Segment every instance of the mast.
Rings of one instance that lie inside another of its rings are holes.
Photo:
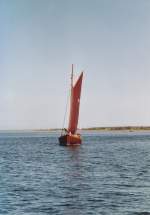
[[[73,63],[72,65],[71,78],[71,89],[72,91],[73,83]]]
[[[72,110],[73,96],[73,74],[74,76],[73,72],[74,66],[72,63],[71,77],[71,83],[70,96],[70,110],[69,123],[70,125],[70,121]],[[69,131],[69,130],[68,129],[68,131]]]

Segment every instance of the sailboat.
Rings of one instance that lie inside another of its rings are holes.
[[[71,87],[70,104],[70,113],[69,118],[68,129],[64,129],[65,133],[66,134],[61,134],[60,138],[59,136],[59,141],[60,145],[66,146],[73,145],[80,145],[82,142],[81,135],[77,133],[78,120],[79,116],[80,99],[81,93],[82,81],[83,77],[83,73],[82,71],[78,78],[76,82],[74,84],[73,81],[74,76],[73,71],[73,63],[72,65],[71,82]]]

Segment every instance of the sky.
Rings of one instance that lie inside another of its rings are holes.
[[[0,129],[29,129],[58,128],[62,127],[65,110],[70,83],[71,64],[73,63],[75,74],[79,75],[81,70],[84,70],[83,88],[82,89],[80,114],[79,127],[108,126],[127,126],[142,125],[146,126],[150,125],[150,13],[150,0],[41,0],[0,0]]]

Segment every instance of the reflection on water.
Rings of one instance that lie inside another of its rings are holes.
[[[57,139],[58,133],[32,132],[34,133],[0,133],[0,214],[34,215],[36,214],[40,215],[49,214],[68,215],[72,214],[77,215],[94,214],[112,214],[116,215],[129,214],[150,214],[150,146],[150,133],[137,133],[133,132],[129,133],[113,132],[100,133],[96,132],[86,133],[83,134],[83,145],[75,147],[60,147]]]

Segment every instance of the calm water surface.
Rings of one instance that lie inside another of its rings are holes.
[[[146,215],[150,214],[150,133],[146,132],[141,132],[137,133],[133,132],[123,132],[125,133],[115,132],[111,133],[93,132],[83,134],[83,145],[75,148],[65,147],[58,146],[58,133],[37,132],[27,133],[0,133],[0,134],[0,214],[19,215],[44,215],[48,214],[63,215],[98,215],[96,214],[105,215]]]

